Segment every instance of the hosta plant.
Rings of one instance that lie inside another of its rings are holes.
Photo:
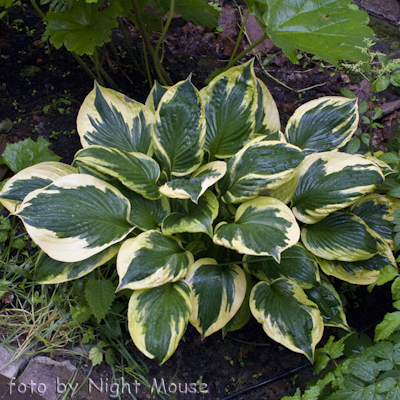
[[[1,202],[13,213],[22,219],[28,233],[42,250],[36,265],[36,280],[43,284],[53,284],[81,277],[115,257],[120,282],[117,290],[131,291],[128,311],[129,331],[136,346],[148,357],[163,363],[173,354],[190,321],[204,338],[221,329],[225,332],[243,327],[252,313],[272,339],[313,360],[315,347],[322,337],[324,325],[348,328],[340,298],[326,275],[331,275],[353,283],[368,284],[376,281],[383,267],[393,264],[390,211],[397,205],[392,198],[372,193],[384,180],[383,163],[376,159],[341,152],[357,127],[358,113],[356,100],[339,97],[323,97],[300,106],[288,122],[285,132],[281,133],[278,111],[265,83],[256,78],[250,62],[219,75],[199,92],[188,79],[168,88],[155,84],[145,105],[96,84],[83,103],[76,123],[83,148],[77,152],[72,166],[56,162],[41,163],[20,172],[8,181],[1,193]]]

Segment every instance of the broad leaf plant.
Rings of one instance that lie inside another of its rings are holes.
[[[83,148],[77,152],[72,166],[57,162],[44,162],[25,169],[13,176],[0,192],[1,201],[10,212],[21,218],[29,235],[42,250],[36,264],[36,280],[42,284],[54,284],[82,277],[115,257],[120,290],[131,291],[128,312],[129,332],[140,352],[162,364],[171,357],[190,322],[204,338],[220,330],[224,332],[241,328],[252,313],[269,337],[312,361],[325,326],[348,328],[340,297],[326,276],[332,276],[356,284],[375,283],[386,264],[394,266],[391,213],[398,205],[398,200],[374,192],[391,168],[374,157],[348,154],[341,151],[357,128],[359,118],[357,100],[340,97],[322,97],[300,106],[289,120],[284,133],[280,131],[279,111],[265,84],[255,76],[251,61],[220,74],[199,92],[189,78],[171,87],[155,84],[144,104],[96,84],[84,101],[78,114],[77,127]]]

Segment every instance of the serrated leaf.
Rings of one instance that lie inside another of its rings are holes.
[[[45,21],[47,22],[45,36],[50,36],[50,42],[58,49],[63,45],[71,52],[75,52],[80,55],[85,54],[91,55],[94,53],[96,46],[100,46],[110,41],[112,28],[118,27],[118,23],[110,18],[116,18],[122,10],[118,2],[113,2],[106,8],[100,12],[98,10],[99,6],[95,3],[91,4],[81,1],[75,3],[70,9],[60,12],[49,11],[46,15]]]
[[[392,284],[391,288],[392,296],[393,300],[400,300],[400,277],[397,277]]]
[[[388,339],[393,332],[400,326],[400,311],[385,314],[383,321],[376,326],[375,330],[374,341],[376,342]]]
[[[77,322],[79,323],[83,323],[87,321],[91,316],[92,314],[91,310],[88,306],[84,306],[78,305],[78,306],[70,308],[71,317]]]
[[[258,19],[264,25],[264,29],[274,44],[281,48],[293,63],[298,63],[296,55],[298,49],[316,55],[320,58],[336,65],[342,60],[348,60],[357,62],[361,60],[368,61],[368,55],[360,50],[365,47],[364,38],[373,39],[373,31],[365,25],[369,19],[367,13],[354,9],[350,7],[351,0],[304,0],[300,1],[294,0],[254,0],[253,12]]]
[[[89,360],[91,360],[93,366],[99,365],[102,363],[103,359],[103,354],[102,350],[98,347],[93,347],[89,352]]]
[[[384,74],[375,81],[372,86],[372,90],[375,92],[381,92],[387,89],[390,83],[390,77],[388,74]]]
[[[57,156],[50,150],[48,148],[50,144],[43,136],[39,136],[36,143],[30,138],[12,144],[8,143],[2,155],[2,157],[6,165],[15,173],[39,163],[49,161],[60,161],[61,157]]]
[[[211,3],[207,0],[177,0],[175,4],[175,9],[177,13],[182,15],[183,18],[187,21],[194,22],[196,25],[205,26],[212,29],[218,27],[218,18],[220,14],[218,10],[213,7]]]
[[[105,355],[104,353],[106,363],[110,366],[113,366],[115,363],[115,354],[113,349],[109,348],[105,351]]]
[[[108,280],[103,279],[89,282],[85,287],[85,298],[89,305],[92,313],[96,317],[98,324],[103,319],[108,312],[115,297],[115,288],[112,282]]]

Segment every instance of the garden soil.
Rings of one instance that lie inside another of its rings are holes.
[[[71,163],[75,152],[81,148],[76,128],[76,118],[80,105],[93,86],[93,81],[78,65],[73,57],[63,49],[57,50],[42,41],[43,25],[28,2],[26,9],[20,8],[12,11],[0,21],[0,122],[7,118],[14,122],[12,130],[0,132],[0,154],[7,144],[28,138],[35,140],[41,135],[51,142],[50,148],[62,158],[62,162]],[[253,319],[242,330],[228,334],[223,340],[220,331],[203,340],[193,327],[189,326],[175,354],[164,365],[158,366],[153,360],[146,360],[150,372],[146,377],[150,384],[162,387],[163,382],[172,399],[260,399],[277,400],[288,394],[293,394],[297,386],[305,387],[305,383],[313,377],[313,368],[306,358],[290,351],[269,339],[263,331],[262,326]],[[317,62],[305,54],[298,65],[291,64],[282,52],[267,40],[258,49],[261,63],[255,62],[256,73],[267,85],[278,106],[283,127],[296,108],[305,102],[318,97],[340,95],[340,88],[346,87],[354,91],[361,101],[369,98],[368,82]],[[234,47],[240,16],[232,2],[224,2],[220,24],[224,30],[219,33],[195,26],[178,17],[174,19],[164,43],[164,64],[175,83],[192,73],[192,82],[200,89],[205,86],[205,80],[214,69],[225,66]],[[102,63],[123,93],[136,100],[144,102],[149,91],[149,85],[143,72],[142,43],[137,30],[124,21],[139,68],[132,66],[120,32],[114,32],[113,40],[120,55],[119,65],[115,60],[111,46],[106,47],[102,56]],[[372,327],[381,321],[391,305],[390,289],[386,287],[375,288],[370,295],[365,287],[355,288],[336,281],[336,287],[342,290],[345,299],[349,325],[360,331]],[[385,128],[374,132],[374,141],[383,146],[386,139],[393,137],[398,124],[398,106],[386,114],[381,121]],[[393,57],[399,57],[400,37],[387,35],[387,27],[382,27],[382,34],[377,32],[379,50]],[[91,375],[92,382],[112,381],[112,370],[104,364],[95,367]],[[375,105],[382,105],[399,100],[400,91],[392,87],[375,98]],[[137,399],[149,399],[158,397],[142,384],[135,395]],[[190,388],[190,384],[202,384],[209,392],[196,394],[178,392]],[[258,39],[257,26],[251,19],[247,28],[252,40]],[[262,383],[298,367],[303,369],[268,384]],[[337,330],[326,329],[323,342]],[[132,344],[132,356],[142,357]],[[62,352],[57,354],[57,359],[71,358]],[[80,371],[87,374],[89,367],[81,364]],[[240,392],[257,384],[262,385],[244,393]],[[4,177],[11,176],[10,172],[3,168]],[[247,45],[243,39],[241,49]],[[122,394],[122,399],[132,398]]]

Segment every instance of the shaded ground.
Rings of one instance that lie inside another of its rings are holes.
[[[78,66],[72,56],[62,49],[58,51],[39,40],[44,26],[29,7],[26,11],[18,10],[0,22],[0,121],[7,118],[16,123],[10,133],[0,133],[0,145],[30,137],[35,140],[40,134],[52,143],[52,150],[61,156],[63,162],[70,163],[76,151],[81,148],[75,125],[76,116],[81,103],[93,86],[91,78]],[[193,327],[189,327],[174,356],[161,367],[152,361],[148,361],[150,372],[147,378],[151,384],[155,378],[158,386],[164,378],[166,384],[172,382],[183,390],[185,383],[206,383],[210,392],[206,394],[176,394],[174,399],[220,399],[307,363],[306,359],[289,351],[270,340],[256,321],[252,320],[245,328],[222,340],[219,332],[202,341]],[[314,98],[329,95],[340,95],[340,87],[347,87],[356,91],[359,97],[366,96],[366,89],[359,79],[325,66],[317,65],[305,55],[300,65],[292,65],[276,47],[267,42],[262,49],[269,54],[261,60],[270,59],[264,69],[256,62],[257,73],[265,81],[275,100],[280,111],[283,127],[289,117],[299,105]],[[205,85],[204,81],[212,70],[225,65],[233,48],[236,31],[237,11],[228,3],[224,9],[224,34],[217,34],[189,24],[179,18],[175,20],[165,41],[165,64],[175,82],[187,77],[189,73],[193,74],[193,83],[200,89]],[[358,288],[355,295],[349,290],[346,296],[348,303],[348,321],[351,327],[363,329],[381,321],[391,302],[389,288],[376,288],[370,296],[364,288]],[[312,377],[312,368],[306,368],[296,375],[259,388],[251,392],[240,395],[236,399],[264,399],[277,400],[293,391]],[[149,88],[141,71],[130,66],[127,56],[121,59],[128,78],[121,73],[111,75],[123,92],[131,98],[144,102]],[[396,108],[390,115],[390,124],[384,120],[385,128],[375,134],[383,140],[395,131],[398,116]],[[393,37],[389,40],[383,36],[379,43],[380,48],[392,57],[400,45],[400,39]],[[393,87],[377,97],[376,104],[383,104],[399,98],[399,90]],[[135,31],[127,26],[131,36],[135,57],[141,65],[141,41]],[[112,379],[109,367],[100,366],[95,369],[91,376],[95,382],[102,378]],[[142,387],[138,390],[137,399],[152,399],[149,389]],[[294,90],[290,90],[267,76],[266,72]],[[335,331],[327,329],[324,336],[325,340]],[[116,32],[115,41],[116,45],[123,43]],[[102,60],[107,65],[106,54]],[[132,353],[141,358],[133,348]],[[82,366],[83,373],[89,370]],[[121,57],[125,51],[121,47]]]

